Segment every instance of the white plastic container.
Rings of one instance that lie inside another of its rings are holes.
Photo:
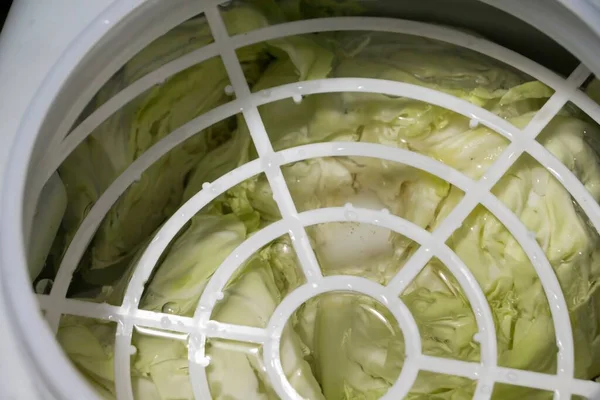
[[[600,107],[578,89],[593,74],[600,75],[600,12],[592,3],[547,1],[487,1],[493,8],[474,1],[459,1],[450,6],[431,0],[420,5],[380,2],[371,5],[377,17],[334,17],[290,22],[232,36],[228,33],[219,10],[222,1],[131,1],[113,2],[82,30],[52,67],[23,116],[11,147],[11,157],[3,177],[0,240],[3,311],[29,374],[42,386],[42,398],[95,398],[95,394],[74,369],[53,337],[64,314],[117,322],[114,360],[115,390],[118,399],[133,399],[130,363],[134,326],[172,331],[188,335],[189,373],[194,395],[202,400],[211,397],[205,370],[210,362],[206,355],[206,338],[221,338],[263,345],[264,366],[274,389],[282,399],[301,399],[285,376],[280,358],[280,340],[286,323],[297,308],[311,298],[330,291],[350,291],[372,297],[387,307],[399,324],[405,339],[406,360],[397,381],[382,398],[395,399],[405,397],[420,370],[465,377],[477,381],[475,399],[490,398],[495,383],[515,384],[554,392],[554,399],[568,399],[572,394],[600,399],[600,383],[574,378],[575,354],[568,307],[557,277],[542,249],[520,220],[490,191],[522,154],[527,154],[552,173],[582,209],[592,226],[600,233],[600,207],[572,171],[555,158],[535,138],[569,101],[600,125]],[[252,93],[235,50],[252,44],[292,35],[349,30],[390,32],[424,37],[466,48],[506,63],[551,87],[555,92],[523,130],[485,109],[433,89],[400,82],[363,78],[341,78],[305,81]],[[120,306],[66,298],[72,276],[106,213],[132,183],[161,156],[197,132],[238,113],[242,114],[259,157],[207,184],[164,223],[140,257]],[[275,151],[257,109],[264,104],[290,98],[299,103],[307,95],[340,92],[379,93],[427,102],[469,118],[472,129],[482,124],[506,138],[511,143],[478,181],[439,162],[414,152],[370,143],[325,142]],[[65,252],[50,290],[38,281],[40,296],[32,295],[30,274],[37,275],[58,224],[38,203],[65,208],[64,189],[55,172],[62,162],[98,125],[142,93],[188,67],[220,55],[230,81],[225,90],[235,98],[178,128],[140,156],[106,189],[91,208]],[[498,366],[496,330],[491,309],[475,277],[445,242],[480,203],[496,216],[523,248],[545,290],[552,315],[558,350],[556,375]],[[226,258],[205,288],[193,318],[139,309],[144,287],[168,244],[199,210],[227,190],[260,172],[265,174],[282,218],[247,239]],[[445,180],[466,193],[460,204],[432,233],[384,210],[378,211],[354,205],[298,212],[282,174],[281,166],[309,158],[333,156],[376,157],[420,169]],[[482,356],[479,362],[457,361],[421,354],[421,337],[414,318],[398,296],[434,256],[453,273],[474,310]],[[265,329],[210,321],[212,312],[230,278],[247,259],[267,243],[288,233],[307,281],[279,303]],[[376,225],[410,238],[421,246],[386,286],[358,277],[323,276],[305,228],[322,223],[346,221]],[[204,14],[215,41],[170,61],[133,82],[83,118],[84,107],[111,76],[152,41],[197,14]],[[467,32],[419,20],[464,26],[486,34],[494,28],[506,41],[500,45]],[[536,40],[543,52],[528,44],[519,49],[544,62],[543,66],[504,46],[522,46],[523,35]],[[581,64],[573,69],[571,57],[545,36],[494,7],[519,16],[568,50]],[[442,10],[433,18],[425,18],[421,10]],[[551,69],[570,70],[566,80]],[[514,24],[500,32],[498,21]]]

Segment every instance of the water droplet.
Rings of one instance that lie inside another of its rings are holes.
[[[218,329],[218,322],[211,320],[207,322],[206,323],[206,329],[209,331],[217,331]]]
[[[346,148],[347,147],[338,145],[334,147],[334,151],[338,152],[342,152],[346,150]]]
[[[265,98],[267,98],[271,96],[271,91],[269,90],[262,90],[260,93],[261,96]]]
[[[201,351],[197,351],[194,358],[195,363],[203,367],[207,367],[210,363],[210,357],[206,356],[205,357]]]
[[[303,87],[304,86],[298,85],[297,88],[298,91],[302,91]]]
[[[274,153],[270,153],[261,157],[261,161],[262,167],[265,172],[271,171],[276,172],[279,167],[279,165],[285,161],[281,154]]]
[[[317,283],[312,283],[311,286],[313,289],[318,289],[318,287],[319,287]]]
[[[212,185],[208,182],[204,182],[202,185],[202,189],[206,190],[207,189]]]
[[[387,296],[383,295],[380,296],[380,301],[382,304],[387,306],[389,304],[389,300],[388,300]]]
[[[479,121],[473,118],[469,122],[469,127],[470,129],[474,129],[478,127],[479,125]]]
[[[166,328],[170,326],[171,324],[171,322],[169,318],[165,316],[166,317],[161,318],[161,325]]]
[[[518,377],[517,377],[516,373],[512,372],[508,372],[510,373],[507,373],[506,377],[509,381],[513,382],[517,381]]]
[[[185,218],[186,216],[186,214],[182,212],[181,211],[180,216],[181,218]]]
[[[116,316],[112,314],[108,316],[108,320],[110,321],[114,321],[116,318]]]
[[[231,85],[227,85],[224,89],[226,95],[230,96],[234,94],[234,90],[232,86]]]
[[[211,192],[216,194],[217,193],[218,193],[220,189],[219,187],[215,185],[211,185]]]
[[[481,340],[481,336],[480,333],[475,333],[473,336],[473,341],[478,342],[482,341]]]
[[[35,290],[37,294],[49,294],[52,288],[53,284],[53,280],[51,279],[41,279],[36,283],[35,288]]]
[[[214,294],[215,299],[218,301],[223,299],[224,297],[224,293],[219,291]]]
[[[109,25],[110,24],[110,20],[106,19],[104,21],[103,19],[103,23],[106,25]]]
[[[174,302],[168,302],[163,305],[162,310],[163,313],[172,314],[177,314],[179,311],[179,306]]]
[[[353,290],[353,288],[352,284],[347,284],[347,289],[349,290]]]
[[[355,211],[347,210],[346,212],[345,210],[344,217],[348,220],[353,220],[357,219],[357,214]]]
[[[357,85],[357,90],[363,90],[364,89],[363,86],[359,85],[358,87]]]
[[[295,96],[294,94],[292,98],[293,100],[296,104],[300,104],[301,103],[303,99],[302,95],[300,95],[296,94]]]
[[[136,354],[137,353],[137,349],[134,345],[130,345],[129,350],[129,354],[132,355]]]

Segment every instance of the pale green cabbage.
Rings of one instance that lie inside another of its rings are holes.
[[[194,118],[229,100],[225,90],[230,81],[220,59],[215,57],[181,72],[143,94],[108,119],[69,156],[58,171],[66,186],[69,206],[63,223],[68,243],[91,207],[108,186],[140,155],[169,133]],[[85,280],[92,283],[108,283],[121,273],[144,241],[181,203],[187,174],[212,149],[228,135],[229,123],[223,122],[213,126],[187,140],[152,165],[121,197],[108,213],[98,230],[85,261],[79,268]],[[105,85],[96,97],[97,104],[103,103],[126,84],[178,56],[212,42],[207,23],[197,18],[185,23],[154,42],[130,61],[122,70]],[[252,29],[265,25],[266,21],[261,15],[247,8],[239,8],[225,14],[225,21],[235,34],[238,29]],[[240,52],[240,60],[249,79],[256,79],[266,55],[264,45],[257,45]]]
[[[600,80],[597,79],[599,78],[594,78],[589,84],[586,89],[586,92],[595,102],[600,104]]]
[[[368,77],[411,83],[445,92],[485,108],[523,129],[553,92],[550,88],[506,66],[464,49],[419,38],[379,33],[339,33],[281,39],[241,50],[253,91],[304,80],[331,77]],[[344,141],[377,143],[422,153],[477,180],[509,144],[505,138],[483,126],[470,126],[470,120],[441,108],[413,100],[363,92],[306,96],[299,105],[289,98],[259,107],[275,151],[309,143]],[[346,293],[332,293],[312,299],[298,309],[282,336],[282,364],[293,386],[307,399],[367,400],[380,398],[395,381],[404,363],[404,338],[390,312],[374,300]],[[159,161],[118,202],[101,227],[85,265],[86,270],[117,268],[121,277],[93,298],[94,302],[119,300],[138,257],[156,229],[182,202],[225,173],[256,157],[247,126],[241,117],[200,134]],[[563,288],[574,330],[577,378],[590,379],[600,374],[600,294],[596,293],[600,269],[600,238],[564,187],[542,166],[524,155],[493,189],[494,194],[522,221],[544,250]],[[483,207],[477,207],[447,243],[472,271],[489,301],[496,325],[499,364],[503,366],[549,373],[555,372],[557,351],[552,318],[542,286],[522,248],[501,223]],[[226,75],[218,64],[209,62],[179,75],[153,91],[127,122],[104,126],[105,136],[96,133],[60,169],[69,193],[70,226],[73,230],[105,186],[142,152],[175,127],[222,102]],[[207,283],[222,261],[245,239],[280,216],[265,175],[258,175],[227,191],[193,218],[171,245],[145,290],[140,308],[191,316]],[[434,230],[464,195],[445,181],[411,167],[364,157],[331,157],[296,162],[282,168],[298,211],[351,204],[376,210],[385,209],[426,229]],[[425,355],[479,362],[480,347],[474,336],[478,330],[471,307],[455,278],[439,260],[433,259],[401,296],[418,323]],[[281,300],[304,281],[289,239],[286,235],[262,248],[232,277],[214,311],[213,320],[264,328]],[[412,241],[385,228],[342,222],[312,226],[307,230],[324,274],[362,276],[386,285],[417,247]],[[140,334],[135,334],[131,372],[137,399],[191,399],[186,342]],[[212,339],[206,348],[211,360],[206,372],[214,399],[278,399],[262,366],[262,350],[259,346]],[[600,159],[589,142],[600,130],[565,110],[550,123],[538,139],[583,182],[596,201],[600,200]],[[114,397],[112,330],[107,323],[66,318],[62,322],[58,337],[70,357],[105,397]],[[457,377],[422,372],[408,399],[471,399],[477,382]],[[230,9],[229,29],[241,32],[267,24],[266,17],[242,6]],[[493,399],[547,399],[551,394],[515,386],[497,386]],[[297,16],[306,2],[297,9],[289,5],[288,15]],[[112,167],[101,171],[93,166],[106,164]]]

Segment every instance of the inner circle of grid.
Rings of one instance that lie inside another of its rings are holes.
[[[193,334],[190,343],[190,374],[196,397],[208,397],[205,369],[194,360],[203,355],[205,338],[211,336],[265,343],[267,350],[264,354],[268,371],[279,394],[285,398],[295,398],[296,394],[282,374],[275,338],[286,320],[277,316],[289,314],[294,307],[287,300],[335,289],[352,279],[353,290],[376,297],[395,298],[418,273],[434,254],[445,260],[465,290],[475,312],[482,340],[482,363],[471,363],[433,358],[416,353],[409,357],[402,374],[388,394],[398,396],[409,390],[418,368],[479,379],[476,399],[490,398],[493,382],[513,383],[555,391],[555,398],[568,398],[571,393],[589,396],[597,390],[597,385],[591,382],[573,379],[573,341],[564,297],[552,269],[539,246],[516,217],[489,192],[491,188],[522,153],[527,152],[551,171],[579,201],[597,229],[600,223],[598,208],[573,174],[535,141],[535,137],[569,99],[575,97],[577,88],[590,73],[581,65],[537,114],[522,132],[493,114],[449,95],[407,84],[369,79],[331,79],[307,82],[271,89],[251,95],[217,7],[204,11],[238,99],[207,113],[174,132],[137,160],[116,180],[96,204],[77,233],[79,240],[74,239],[60,268],[56,283],[45,307],[51,324],[55,329],[61,312],[98,318],[115,317],[119,322],[115,347],[115,377],[117,394],[120,399],[132,399],[129,369],[129,349],[133,324],[156,327],[157,320],[166,318],[176,323],[170,329]],[[283,218],[247,240],[242,246],[267,236],[271,229],[291,234],[302,267],[309,283],[288,296],[277,309],[267,330],[208,322],[214,301],[210,299],[214,285],[224,285],[226,281],[215,280],[227,270],[241,265],[242,260],[223,264],[210,282],[201,299],[194,319],[149,312],[138,309],[143,287],[163,250],[178,231],[198,210],[227,189],[260,172],[265,173],[274,193]],[[403,232],[422,235],[421,247],[387,287],[374,288],[372,282],[348,277],[323,278],[304,230],[313,221],[332,222],[346,213],[347,209],[325,209],[297,214],[280,170],[280,165],[308,158],[337,155],[368,156],[393,160],[425,170],[462,189],[466,196],[432,235],[395,216],[370,210],[355,209],[353,214],[359,220]],[[217,180],[190,200],[166,223],[146,250],[130,282],[121,308],[64,299],[79,250],[85,247],[95,232],[102,216],[137,175],[161,155],[197,131],[240,110],[243,114],[260,157]],[[439,105],[471,118],[510,139],[511,143],[478,183],[474,182],[457,171],[423,156],[402,150],[364,143],[330,143],[309,145],[274,153],[256,108],[258,105],[292,96],[337,91],[365,91],[409,97]],[[523,247],[540,278],[550,304],[559,347],[557,376],[503,368],[496,365],[495,330],[488,305],[479,286],[465,266],[445,245],[445,241],[477,204],[483,204],[503,223]],[[406,333],[416,329],[399,300],[392,300],[389,306]],[[414,332],[405,337],[415,343]]]

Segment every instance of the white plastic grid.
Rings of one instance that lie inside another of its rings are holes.
[[[115,349],[115,370],[118,398],[132,399],[129,371],[129,350],[133,325],[157,327],[191,334],[190,345],[190,375],[197,398],[210,398],[205,373],[204,341],[207,336],[265,343],[265,364],[279,394],[286,399],[297,396],[283,375],[278,355],[278,336],[287,318],[301,302],[319,293],[337,289],[353,290],[373,296],[388,305],[402,327],[406,338],[409,357],[397,384],[387,393],[386,398],[396,398],[409,389],[419,369],[455,374],[465,374],[479,381],[476,399],[489,398],[494,381],[531,386],[555,391],[555,398],[567,398],[573,393],[588,396],[599,388],[595,383],[573,379],[573,347],[570,324],[564,299],[556,278],[542,251],[520,222],[489,190],[523,152],[527,152],[553,173],[579,202],[596,228],[600,226],[600,209],[575,176],[536,141],[535,137],[569,99],[596,119],[600,118],[598,107],[576,89],[590,73],[581,66],[565,81],[521,56],[481,39],[445,28],[407,21],[369,18],[343,18],[303,21],[268,28],[231,38],[227,34],[217,8],[212,6],[205,11],[215,39],[215,44],[168,64],[142,83],[135,83],[108,102],[87,119],[93,119],[69,141],[70,134],[62,143],[56,159],[46,160],[53,172],[74,147],[84,139],[99,123],[150,85],[153,79],[170,76],[198,57],[210,57],[213,51],[220,52],[238,99],[216,109],[186,124],[158,143],[135,162],[107,189],[86,218],[66,254],[50,296],[44,296],[43,305],[54,329],[62,313],[117,320],[119,324]],[[556,88],[556,93],[522,132],[495,115],[451,96],[413,85],[368,79],[333,79],[288,85],[255,94],[250,93],[234,50],[238,47],[263,40],[292,34],[331,30],[353,30],[357,29],[411,33],[462,45],[503,60]],[[163,227],[143,256],[132,278],[121,308],[65,299],[72,272],[103,217],[111,206],[140,173],[163,154],[195,133],[240,110],[244,115],[260,158],[243,166],[220,178],[187,202]],[[256,107],[261,104],[298,95],[342,91],[361,91],[383,93],[426,101],[465,115],[509,138],[512,142],[479,182],[473,182],[458,172],[418,154],[381,146],[351,143],[331,143],[305,146],[274,153]],[[478,203],[484,205],[505,225],[523,247],[539,275],[551,306],[559,348],[558,371],[556,376],[496,367],[495,330],[488,306],[479,287],[462,262],[445,247],[445,241]],[[198,210],[227,189],[260,172],[265,172],[275,194],[283,219],[252,236],[221,267],[202,296],[195,320],[137,309],[144,284],[164,249],[179,230]],[[391,159],[431,172],[466,192],[461,204],[433,234],[424,233],[409,223],[386,213],[360,209],[338,209],[316,210],[298,215],[281,174],[280,165],[307,158],[340,155],[368,156],[385,158],[385,153]],[[469,363],[433,358],[420,354],[416,325],[396,296],[435,253],[459,279],[473,306],[482,338],[482,363]],[[242,250],[260,247],[285,232],[290,233],[309,283],[294,292],[280,304],[266,330],[221,324],[209,320],[214,301],[213,286],[223,285],[228,281],[215,278],[239,267],[243,261]],[[347,219],[350,211],[355,220],[389,227],[409,237],[420,234],[421,248],[386,288],[360,278],[336,277],[322,278],[303,225]]]

